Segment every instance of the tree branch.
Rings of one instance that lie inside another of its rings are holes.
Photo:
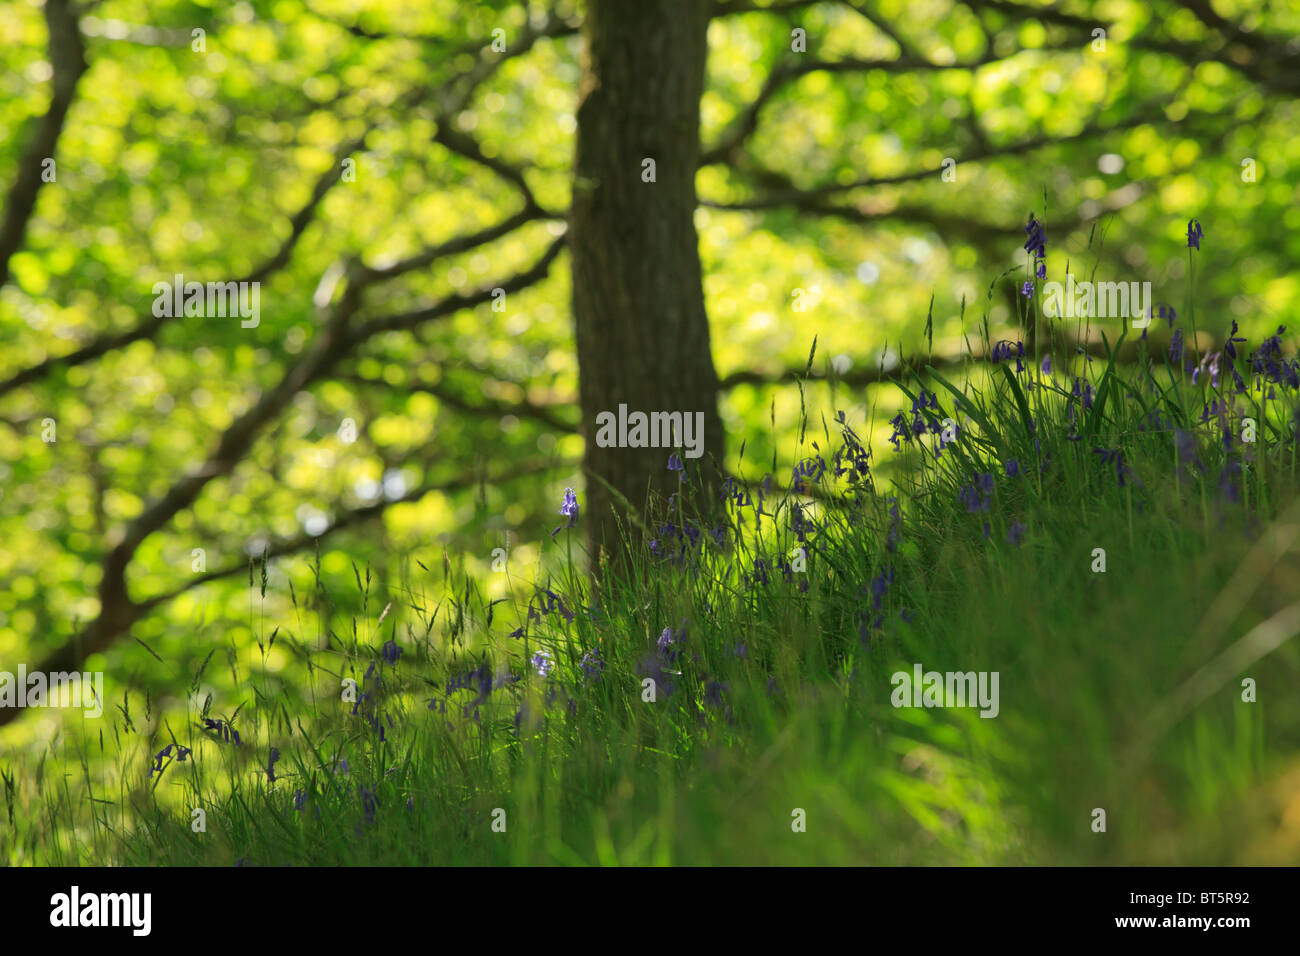
[[[17,175],[6,200],[4,220],[0,224],[0,287],[8,281],[10,259],[21,247],[42,185],[43,161],[54,157],[59,139],[79,81],[87,68],[84,49],[78,28],[76,11],[71,0],[45,0],[44,9],[49,35],[49,52],[53,73],[51,81],[52,95],[48,109],[37,123],[35,133],[21,157]]]
[[[104,558],[98,593],[100,613],[65,646],[48,657],[39,667],[48,670],[75,670],[87,655],[103,650],[144,615],[149,605],[131,600],[126,581],[127,566],[143,541],[170,522],[179,512],[190,507],[210,481],[230,473],[241,462],[262,428],[292,402],[292,397],[322,377],[355,346],[381,331],[413,328],[420,323],[491,298],[492,288],[469,296],[452,296],[413,319],[408,316],[376,320],[353,330],[349,324],[360,306],[363,292],[372,280],[363,266],[353,264],[344,294],[331,309],[323,330],[299,360],[285,372],[280,381],[223,432],[215,449],[202,466],[177,480],[164,495],[147,506],[126,528]],[[535,267],[496,286],[519,290],[542,279],[563,245],[563,238],[552,245]],[[13,708],[0,710],[0,726],[12,719],[19,712]]]
[[[568,433],[577,432],[578,425],[567,420],[554,412],[558,405],[540,405],[526,400],[518,402],[493,402],[485,404],[473,403],[457,393],[443,382],[408,381],[397,387],[382,379],[353,374],[339,377],[341,381],[347,381],[387,390],[398,388],[410,392],[419,392],[432,395],[448,406],[469,414],[498,417],[508,415],[533,420],[559,431]]]

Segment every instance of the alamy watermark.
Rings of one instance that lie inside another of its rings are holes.
[[[1073,274],[1067,272],[1067,283],[1048,282],[1043,285],[1043,314],[1047,317],[1081,318],[1092,317],[1133,319],[1133,328],[1146,328],[1150,323],[1149,310],[1152,304],[1151,282],[1105,282],[1095,283],[1086,280],[1076,283]]]
[[[51,898],[50,925],[57,928],[91,927],[96,928],[129,928],[136,937],[149,936],[151,931],[152,894],[148,892],[116,893],[82,893],[78,885],[72,885],[69,893],[56,893]]]
[[[7,671],[0,671],[0,708],[80,707],[86,711],[85,717],[100,718],[103,712],[103,672],[57,672],[27,672],[25,665],[20,665],[17,674]]]
[[[595,443],[598,447],[665,448],[683,448],[685,457],[693,459],[702,457],[704,437],[704,412],[628,412],[627,404],[619,404],[617,413],[604,411],[597,414]]]
[[[151,289],[155,296],[152,310],[154,317],[215,317],[240,316],[242,328],[256,328],[260,323],[260,281],[200,282],[185,282],[183,274],[176,274],[171,281],[158,281]]]
[[[894,707],[981,707],[980,718],[995,718],[999,712],[999,672],[923,672],[923,664],[915,663],[911,674],[902,670],[891,675],[891,683],[895,688],[891,696],[891,702]]]

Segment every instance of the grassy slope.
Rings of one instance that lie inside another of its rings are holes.
[[[1233,393],[1225,362],[1221,390],[1162,364],[1107,373],[1095,362],[1091,408],[1072,395],[1073,377],[994,369],[959,389],[935,380],[903,383],[911,398],[931,390],[919,419],[927,429],[952,415],[963,427],[937,457],[934,434],[902,440],[894,468],[899,525],[872,477],[834,474],[843,430],[824,428],[799,451],[814,461],[808,497],[736,491],[724,548],[704,531],[683,537],[682,502],[659,530],[658,556],[637,552],[637,587],[611,585],[596,599],[573,570],[567,530],[555,540],[557,576],[528,609],[496,606],[491,627],[472,584],[451,575],[432,598],[427,583],[394,598],[390,612],[340,622],[321,583],[293,595],[294,613],[258,625],[295,648],[312,706],[291,706],[266,673],[237,674],[248,693],[235,721],[245,745],[215,742],[196,713],[115,718],[109,741],[44,764],[8,768],[15,825],[0,840],[10,861],[234,864],[499,863],[1203,863],[1300,861],[1295,788],[1300,656],[1286,627],[1270,645],[1241,646],[1244,634],[1287,607],[1296,582],[1294,393],[1275,383],[1271,400]],[[999,672],[1000,712],[990,720],[971,709],[894,708],[891,675],[919,662],[928,670]],[[795,548],[794,505],[811,519],[805,572],[780,569]],[[174,740],[195,755],[151,776],[149,757]],[[359,679],[358,711],[340,699],[340,677]],[[1257,418],[1258,442],[1241,443],[1243,414]],[[1176,428],[1194,437],[1196,453],[1179,455]],[[282,753],[271,784],[263,771],[272,745]],[[379,646],[393,637],[403,656],[385,663]],[[191,831],[192,807],[207,811],[206,833]],[[1219,399],[1232,406],[1199,422],[1202,408]],[[1244,677],[1257,681],[1257,702],[1242,701]],[[656,701],[642,699],[646,674],[658,679]],[[1094,809],[1107,811],[1106,833],[1093,832]],[[492,829],[495,809],[505,810],[505,833]],[[1094,571],[1096,548],[1105,549],[1106,571]],[[666,627],[674,643],[655,649]],[[802,809],[807,832],[791,827]]]

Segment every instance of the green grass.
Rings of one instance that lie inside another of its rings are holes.
[[[1277,384],[1234,396],[1225,358],[1221,390],[1170,366],[1155,349],[1134,367],[1098,359],[1087,372],[1041,374],[1036,359],[972,368],[960,384],[931,376],[898,383],[911,401],[927,394],[922,424],[959,423],[955,439],[936,457],[933,432],[872,463],[872,473],[834,475],[844,427],[812,411],[793,460],[813,462],[804,495],[779,478],[760,501],[762,469],[740,459],[719,540],[691,523],[691,471],[683,495],[661,511],[657,551],[634,547],[620,578],[612,569],[595,591],[582,571],[581,524],[549,543],[552,579],[490,609],[479,585],[454,565],[406,567],[401,584],[373,592],[369,569],[355,569],[354,593],[339,593],[313,565],[295,568],[287,595],[250,576],[250,620],[262,649],[251,665],[232,652],[219,696],[200,700],[220,657],[191,674],[189,699],[126,699],[86,732],[59,735],[44,754],[6,757],[0,856],[14,863],[214,864],[1065,864],[1300,862],[1295,786],[1300,709],[1289,597],[1300,579],[1294,393]],[[893,707],[891,674],[925,670],[999,673],[999,710]],[[171,743],[193,749],[189,758],[149,774],[155,754]],[[229,720],[244,744],[215,740],[202,718]],[[1071,392],[1082,374],[1093,390],[1090,410]],[[1256,442],[1242,443],[1242,416],[1256,418]],[[403,651],[397,663],[383,661],[381,646],[391,639]],[[341,690],[348,676],[358,683],[356,714]],[[1195,443],[1195,461],[1179,454],[1178,429]],[[277,645],[292,661],[280,670],[265,666]],[[271,746],[281,751],[272,783],[264,772]],[[807,570],[781,567],[802,545]],[[814,526],[797,541],[796,507]],[[1277,615],[1283,628],[1242,638]],[[655,646],[666,627],[676,642],[662,655]],[[544,676],[530,660],[542,650],[552,663]],[[655,701],[644,700],[646,674],[657,678]],[[191,827],[195,807],[207,813],[204,833]],[[1217,400],[1228,407],[1200,422],[1202,410]],[[1254,702],[1243,700],[1244,678],[1256,682]],[[497,684],[484,694],[472,672]]]

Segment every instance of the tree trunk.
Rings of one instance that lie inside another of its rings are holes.
[[[725,453],[695,227],[700,102],[705,74],[710,0],[589,0],[584,28],[584,61],[579,100],[574,192],[569,235],[573,275],[573,303],[586,453],[587,498],[582,512],[594,561],[601,547],[617,553],[619,494],[642,512],[651,490],[666,496],[678,490],[678,474],[666,469],[671,448],[600,447],[596,441],[600,413],[672,411],[704,419],[702,458],[684,459],[691,482],[703,484],[703,494],[711,501]],[[647,160],[654,160],[654,182],[649,179]]]

